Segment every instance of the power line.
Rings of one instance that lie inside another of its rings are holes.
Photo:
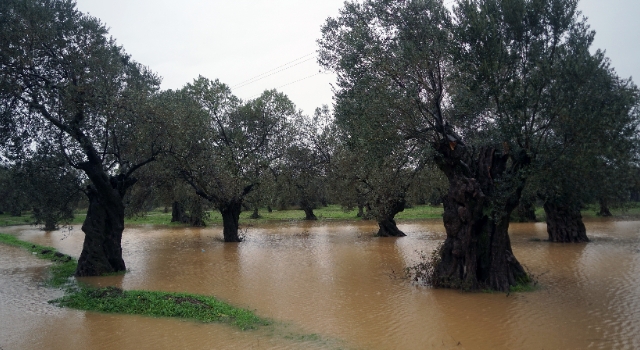
[[[310,60],[314,59],[315,57],[308,57],[314,55],[315,56],[316,52],[313,52],[305,55],[275,68],[234,85],[230,88],[235,89],[240,88],[258,81],[268,77],[301,64]],[[301,60],[304,59],[302,62],[297,62]]]
[[[275,88],[277,90],[281,88],[307,79],[318,75],[322,74],[322,72],[319,72],[312,75],[307,76],[303,78],[292,81],[283,85],[279,86]],[[252,99],[256,97],[261,95],[261,93],[252,96],[248,99]]]

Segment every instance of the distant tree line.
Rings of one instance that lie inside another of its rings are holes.
[[[578,13],[576,0],[457,0],[451,12],[441,0],[371,0],[346,2],[337,17],[328,19],[321,29],[319,64],[338,75],[333,106],[317,108],[312,116],[304,115],[285,94],[272,89],[246,101],[235,96],[227,84],[200,76],[179,90],[160,90],[158,76],[123,52],[99,20],[78,11],[72,0],[4,0],[0,5],[0,180],[0,210],[15,216],[30,210],[36,223],[49,230],[69,221],[81,201],[88,209],[82,229],[86,236],[76,275],[89,276],[126,270],[121,244],[125,218],[161,206],[172,212],[172,220],[196,226],[205,226],[208,210],[222,213],[224,242],[240,242],[239,215],[245,209],[258,218],[262,209],[300,208],[306,220],[316,220],[314,209],[331,203],[358,210],[358,216],[378,222],[378,236],[404,236],[394,217],[411,204],[443,204],[447,238],[439,252],[431,283],[441,287],[505,290],[530,279],[512,252],[507,229],[511,220],[535,220],[534,206],[543,206],[551,242],[588,242],[580,211],[588,203],[598,203],[601,215],[610,215],[609,208],[640,198],[639,93],[631,79],[619,78],[602,51],[590,52],[595,33]]]

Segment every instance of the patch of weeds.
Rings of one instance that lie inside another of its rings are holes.
[[[442,242],[428,257],[424,252],[420,252],[420,258],[416,264],[405,268],[405,277],[419,285],[428,285],[436,287],[440,286],[441,284],[436,274],[436,269],[440,262],[440,255],[443,244]]]
[[[243,330],[252,329],[270,324],[270,321],[259,317],[249,310],[235,307],[213,297],[183,293],[175,293],[156,291],[150,291],[124,290],[114,287],[99,288],[79,287],[63,297],[49,302],[58,306],[97,312],[141,315],[157,317],[171,317],[191,319],[206,323],[215,322],[229,323]]]
[[[77,267],[77,260],[70,256],[59,252],[54,248],[35,244],[19,240],[14,236],[0,233],[0,243],[22,248],[29,251],[38,258],[48,260],[55,263],[50,267],[49,272],[50,276],[46,283],[54,287],[61,287],[69,283],[69,278],[73,276]]]
[[[524,264],[523,267],[526,273],[526,276],[518,280],[516,285],[510,286],[508,295],[510,293],[530,292],[535,291],[539,289],[539,280],[538,280],[541,275],[537,275],[532,273]]]

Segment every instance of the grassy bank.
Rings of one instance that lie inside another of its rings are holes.
[[[192,294],[155,291],[127,291],[112,287],[96,289],[84,287],[76,290],[59,299],[51,301],[55,305],[77,309],[107,313],[142,315],[156,317],[171,317],[195,320],[206,323],[213,322],[222,322],[231,324],[243,330],[251,329],[270,324],[270,322],[257,316],[251,311],[235,307],[220,301],[213,297]]]
[[[69,278],[72,277],[75,272],[77,265],[77,261],[72,257],[59,252],[53,248],[39,245],[19,240],[11,235],[0,233],[0,243],[12,246],[19,247],[31,252],[36,257],[54,262],[54,263],[49,269],[49,277],[46,283],[55,287],[59,287],[69,283]]]
[[[170,317],[190,319],[202,322],[217,322],[228,323],[238,327],[243,330],[256,328],[271,323],[267,320],[260,318],[249,310],[238,308],[209,296],[191,294],[148,291],[126,291],[112,287],[98,289],[75,283],[70,279],[75,272],[77,265],[76,259],[61,253],[50,247],[43,246],[20,240],[11,235],[0,233],[0,243],[25,249],[39,258],[54,262],[49,269],[50,276],[46,283],[54,287],[67,287],[65,296],[50,302],[61,307],[66,307],[83,310],[108,313],[131,314],[159,317]]]

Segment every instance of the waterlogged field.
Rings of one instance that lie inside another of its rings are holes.
[[[445,238],[441,220],[399,221],[401,227],[409,236],[401,238],[376,238],[376,223],[363,221],[319,222],[283,221],[244,223],[246,242],[228,245],[221,241],[221,228],[216,225],[201,229],[134,224],[125,230],[123,245],[129,271],[126,275],[80,279],[84,283],[99,287],[113,286],[127,290],[169,291],[209,295],[250,310],[272,322],[270,326],[244,331],[227,324],[207,324],[186,320],[78,311],[49,305],[47,301],[61,296],[64,292],[41,285],[48,263],[32,257],[32,253],[0,244],[0,349],[79,348],[104,349],[244,348],[263,349],[339,349],[531,349],[640,348],[640,222],[590,218],[586,224],[592,242],[585,244],[552,244],[545,241],[545,224],[512,224],[510,230],[514,253],[538,279],[539,289],[525,293],[467,293],[416,286],[402,277],[404,268],[416,262],[421,251],[429,252]],[[58,249],[62,253],[77,257],[81,250],[83,235],[78,226],[69,231],[43,232],[29,225],[2,229],[20,239]]]

